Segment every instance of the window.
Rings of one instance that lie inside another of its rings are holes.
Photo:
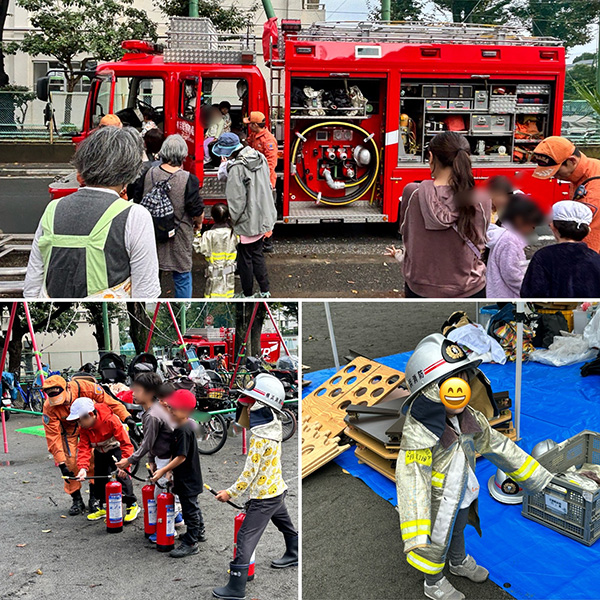
[[[238,78],[230,79],[202,78],[202,88],[201,105],[208,107],[212,105],[218,105],[222,102],[228,102],[230,106],[229,116],[231,121],[231,130],[235,131],[243,129],[242,118],[247,115],[248,109],[247,105],[248,89],[248,85],[247,80]]]
[[[38,79],[49,74],[50,78],[50,92],[67,92],[66,79],[64,71],[59,62],[55,61],[34,61],[33,65],[34,83],[34,89]],[[87,76],[83,76],[77,83],[74,92],[87,92],[90,87],[90,80]],[[73,62],[74,70],[80,69],[80,62]]]
[[[198,80],[196,77],[191,79],[187,79],[181,82],[179,104],[179,116],[190,121],[194,121],[197,100]]]

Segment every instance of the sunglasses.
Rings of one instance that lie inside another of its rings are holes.
[[[558,164],[555,160],[550,157],[546,155],[538,154],[534,154],[531,159],[531,161],[539,166],[547,167],[551,166],[555,166]]]
[[[59,396],[65,391],[61,388],[48,388],[43,390],[46,395],[51,398],[53,398]]]

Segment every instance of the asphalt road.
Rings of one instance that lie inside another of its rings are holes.
[[[404,284],[400,266],[393,259],[383,256],[386,246],[392,244],[399,245],[396,226],[389,224],[330,224],[326,225],[278,225],[275,230],[275,252],[266,256],[273,298],[394,298],[403,297]],[[0,229],[6,233],[34,233],[42,213],[48,201],[47,187],[52,177],[23,177],[18,174],[8,177],[0,175]],[[206,263],[201,255],[195,254],[193,265],[193,297],[204,297]],[[26,266],[27,254],[13,254],[0,259],[0,267],[13,266]],[[535,249],[550,242],[549,228],[544,227],[537,230],[542,239],[528,250],[530,255]],[[161,283],[164,297],[173,297],[174,288],[171,276],[166,274]],[[235,292],[242,291],[238,281]]]
[[[59,472],[47,451],[45,439],[13,431],[18,428],[41,424],[39,418],[13,414],[7,424],[11,466],[0,466],[0,484],[2,503],[0,523],[0,599],[5,600],[23,598],[34,600],[65,597],[74,600],[139,600],[153,598],[187,600],[210,599],[212,587],[226,584],[228,566],[232,556],[235,509],[217,502],[207,491],[200,496],[200,505],[205,518],[208,540],[202,544],[200,554],[177,560],[158,552],[144,539],[142,514],[120,534],[108,535],[103,522],[90,522],[83,516],[62,518],[68,511],[70,500],[64,492]],[[259,544],[256,554],[256,579],[247,586],[248,598],[269,600],[298,598],[298,568],[275,570],[269,567],[271,559],[280,557],[284,550],[283,537],[273,525],[269,525]],[[204,480],[217,490],[231,484],[242,469],[241,437],[229,438],[224,448],[215,455],[200,457]],[[283,445],[283,462],[284,476],[290,490],[287,502],[293,521],[298,525],[298,477],[297,463],[298,435]],[[134,482],[136,495],[141,499],[141,483]],[[6,456],[0,453],[0,465]]]
[[[410,600],[423,598],[423,576],[405,561],[400,539],[398,515],[393,506],[381,498],[361,481],[346,473],[333,462],[303,480],[302,490],[303,534],[303,600]],[[374,358],[413,349],[424,336],[439,331],[441,324],[454,310],[465,310],[473,319],[476,304],[467,302],[339,303],[330,304],[339,355],[343,356],[351,349]],[[302,329],[303,347],[303,363],[316,370],[334,366],[322,303],[303,303]],[[490,581],[478,585],[468,580],[448,575],[451,582],[471,600],[497,600],[513,598],[505,590]]]

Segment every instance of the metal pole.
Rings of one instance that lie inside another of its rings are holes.
[[[522,374],[523,352],[523,320],[525,305],[523,302],[517,302],[516,307],[517,335],[517,343],[515,386],[515,421],[516,437],[517,441],[521,439],[520,431],[521,417],[521,396]]]
[[[288,357],[292,356],[291,355],[285,343],[272,313],[269,307],[267,302],[263,302],[267,313],[268,314],[273,325],[275,329],[281,343]]]
[[[45,380],[41,359],[36,340],[32,322],[29,309],[27,302],[23,302],[23,306],[25,311],[26,318],[31,338],[34,356],[35,356],[41,383],[43,387]]]
[[[151,341],[158,315],[161,304],[160,302],[157,302],[156,305],[152,321],[151,326],[149,330],[145,347],[143,352],[148,352],[150,348]]]
[[[598,29],[598,41],[596,57],[596,90],[600,95],[600,20],[599,18]]]
[[[108,306],[106,302],[102,302],[102,318],[103,322],[104,342],[104,348],[105,352],[110,352],[112,347],[111,341],[110,326],[108,314]]]
[[[8,449],[8,444],[6,426],[6,421],[3,407],[0,407],[0,414],[2,427],[3,437],[3,442],[4,454],[8,454],[9,450]]]
[[[179,343],[185,353],[186,350],[185,342],[184,340],[176,318],[170,302],[166,302],[167,307],[169,311],[177,336]]]
[[[182,302],[181,317],[181,329],[184,334],[187,330],[186,315],[186,304]]]
[[[198,7],[198,0],[189,0],[189,17],[197,17],[199,16]]]
[[[254,306],[247,330],[242,346],[240,348],[234,369],[234,371],[230,381],[229,388],[231,390],[235,381],[236,376],[240,366],[241,360],[245,355],[246,346],[251,332],[252,325],[256,316],[258,308],[258,303],[254,303]],[[237,336],[237,330],[236,333]]]
[[[10,316],[1,358],[0,363],[0,377],[1,377],[6,361],[6,355],[7,357],[9,343],[12,336],[12,331],[16,314],[17,307],[17,303],[13,302],[11,307]]]
[[[384,21],[390,21],[391,19],[391,0],[381,0],[381,20]]]
[[[276,16],[271,0],[262,0],[263,7],[265,11],[266,18],[268,19],[275,18]]]
[[[340,366],[338,354],[333,327],[332,320],[329,303],[325,302],[324,304],[325,308],[327,323],[331,344],[335,367],[339,370]]]

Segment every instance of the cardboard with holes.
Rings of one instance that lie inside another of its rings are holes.
[[[324,430],[322,424],[317,421],[313,420],[311,416],[304,416],[302,422],[302,429],[301,433],[302,441],[302,479],[310,474],[349,448],[351,446],[340,444],[340,438],[336,436],[332,436],[330,431]]]

